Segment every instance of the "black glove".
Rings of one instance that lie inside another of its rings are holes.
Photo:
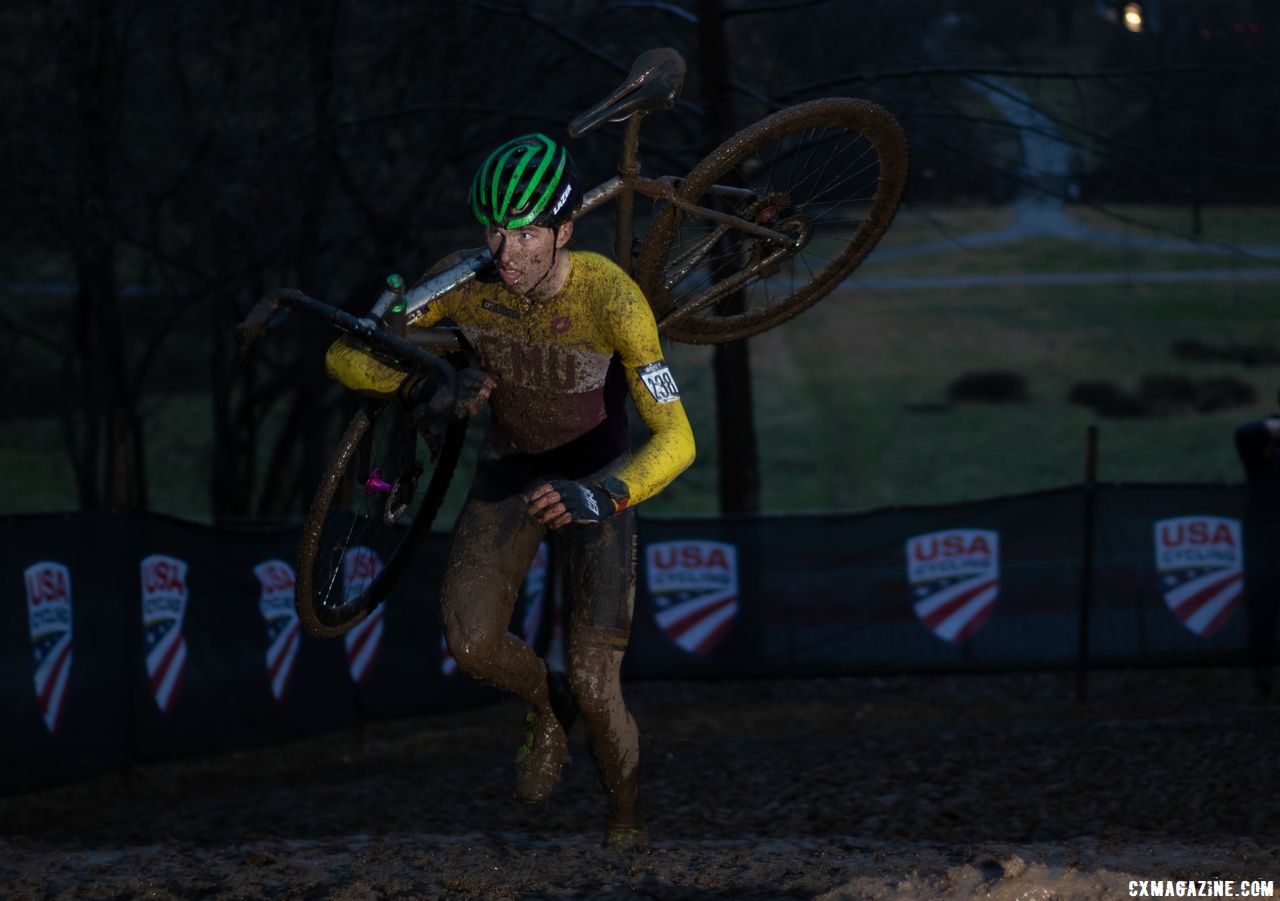
[[[527,496],[529,504],[528,511],[535,519],[551,528],[559,528],[572,523],[599,523],[619,509],[619,505],[604,488],[590,483],[557,479],[537,485]]]
[[[461,419],[476,414],[483,408],[496,385],[495,379],[477,367],[467,367],[457,373],[455,390],[451,392],[445,389],[434,374],[429,372],[410,377],[400,388],[401,397],[412,411],[416,420],[435,420],[445,418]]]
[[[456,394],[441,383],[433,372],[425,372],[410,377],[401,385],[400,392],[401,398],[412,412],[413,419],[418,422],[438,420],[453,416],[456,399]]]
[[[496,384],[494,379],[478,367],[472,366],[458,371],[456,394],[454,406],[454,415],[459,419],[477,414],[485,405]]]

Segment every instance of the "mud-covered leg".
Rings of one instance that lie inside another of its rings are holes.
[[[566,529],[562,539],[565,585],[570,620],[566,652],[571,688],[586,730],[588,741],[608,803],[605,844],[646,845],[647,839],[638,805],[639,730],[623,699],[620,672],[630,633],[635,583],[635,531],[633,511],[628,511],[597,526],[577,526]]]
[[[442,589],[442,613],[449,649],[463,670],[489,685],[516,694],[538,710],[550,710],[545,664],[524,641],[507,631],[518,592],[544,530],[525,514],[523,501],[517,496],[495,502],[469,497],[455,525],[447,559]]]
[[[532,707],[527,738],[517,754],[517,799],[532,804],[545,803],[558,779],[561,766],[569,760],[566,735],[552,711],[546,665],[523,640],[507,631],[515,601],[544,529],[527,515],[525,501],[517,494],[491,501],[474,488],[456,522],[447,561],[442,594],[442,610],[448,646],[461,668],[484,683],[518,695]]]
[[[571,686],[586,730],[588,741],[607,800],[606,843],[629,842],[641,837],[644,826],[638,804],[639,730],[622,697],[620,670],[623,652],[594,645],[600,636],[591,636],[588,629],[588,635],[571,641],[568,650]]]

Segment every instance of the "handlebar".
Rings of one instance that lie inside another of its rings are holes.
[[[254,305],[245,319],[234,330],[243,355],[247,353],[252,344],[268,332],[278,327],[287,317],[278,314],[294,311],[302,312],[325,322],[398,360],[417,368],[434,370],[451,392],[455,385],[455,370],[444,359],[405,337],[396,336],[382,323],[372,317],[358,317],[338,308],[315,299],[296,289],[278,289],[268,293]]]
[[[289,314],[299,311],[319,319],[379,350],[397,360],[418,368],[434,370],[442,379],[442,386],[452,393],[456,388],[455,370],[439,355],[427,349],[441,350],[457,344],[456,338],[413,340],[405,336],[404,323],[413,319],[433,300],[476,277],[481,272],[492,266],[493,256],[486,247],[406,292],[401,276],[392,275],[387,278],[387,286],[366,317],[359,317],[310,297],[297,289],[278,289],[267,294],[255,304],[243,322],[236,326],[235,332],[243,357],[255,341],[287,321]]]

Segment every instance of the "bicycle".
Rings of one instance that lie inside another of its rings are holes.
[[[823,298],[865,258],[889,226],[901,197],[907,174],[907,141],[889,112],[867,101],[841,97],[809,101],[777,111],[725,140],[683,178],[644,176],[639,163],[639,129],[646,114],[673,108],[683,86],[685,62],[677,51],[666,48],[640,54],[621,86],[568,124],[569,137],[580,138],[608,122],[624,122],[617,175],[586,192],[578,216],[615,203],[615,259],[632,274],[651,304],[661,336],[686,343],[716,343],[750,337],[784,322]],[[416,419],[400,401],[367,402],[354,415],[336,448],[304,523],[295,591],[300,622],[315,637],[335,637],[353,628],[383,601],[426,536],[447,490],[463,442],[466,420],[442,426],[434,417]],[[323,318],[398,366],[432,371],[441,384],[440,404],[449,405],[460,336],[448,330],[404,328],[433,300],[491,268],[492,256],[484,249],[409,290],[395,274],[366,317],[356,317],[293,290],[271,291],[236,330],[244,349],[277,321],[281,306]],[[651,198],[657,206],[638,250],[634,250],[637,195]],[[399,530],[394,540],[381,536],[389,526]],[[392,552],[384,565],[378,550],[389,546]]]

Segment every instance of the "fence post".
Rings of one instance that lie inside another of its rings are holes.
[[[1087,681],[1090,617],[1094,570],[1095,523],[1098,430],[1096,425],[1090,425],[1087,432],[1086,457],[1082,522],[1082,547],[1081,558],[1077,662],[1076,699],[1080,702],[1087,700]]]

